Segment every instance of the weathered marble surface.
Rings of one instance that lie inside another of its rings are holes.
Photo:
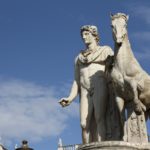
[[[108,141],[104,142],[97,142],[83,145],[79,146],[78,150],[150,150],[150,144],[146,144],[136,143],[137,144],[127,142],[119,141]]]
[[[104,72],[105,68],[105,61],[108,55],[113,55],[113,52],[110,47],[106,46],[100,46],[99,43],[99,39],[97,27],[92,25],[86,25],[81,28],[81,35],[85,45],[85,49],[80,52],[75,61],[75,79],[74,79],[71,91],[68,97],[66,98],[62,98],[59,102],[63,107],[68,106],[76,97],[78,94],[80,97],[80,122],[82,130],[82,139],[83,143],[89,143],[95,141],[104,141],[106,138],[106,120],[105,118],[106,114],[106,110],[108,98],[108,89],[106,80]]]
[[[97,27],[92,25],[84,26],[81,29],[81,35],[83,40],[85,44],[85,50],[81,51],[75,60],[75,76],[72,87],[71,91],[68,97],[62,98],[59,102],[63,107],[68,106],[79,94],[80,100],[80,122],[82,130],[82,138],[83,144],[87,144],[81,146],[79,150],[85,149],[89,150],[106,149],[113,149],[117,150],[122,149],[149,149],[147,132],[146,125],[146,118],[145,118],[147,111],[150,107],[150,77],[142,68],[134,56],[130,44],[128,37],[127,26],[127,22],[129,17],[123,13],[118,13],[111,16],[111,23],[114,41],[115,45],[114,50],[114,57],[112,51],[110,47],[106,46],[100,46],[98,42],[99,42],[99,38],[98,34]],[[99,141],[99,143],[91,143],[91,142]],[[107,142],[100,142],[105,141]]]
[[[145,114],[146,109],[149,109],[150,96],[150,92],[148,89],[150,81],[150,78],[148,74],[143,70],[138,62],[134,56],[130,44],[128,37],[127,26],[127,21],[129,17],[126,14],[122,13],[118,13],[114,15],[111,15],[111,27],[112,25],[113,38],[115,43],[114,52],[114,56],[109,59],[110,64],[110,68],[108,64],[107,70],[108,69],[106,72],[108,77],[112,82],[115,95],[115,99],[117,106],[118,109],[120,113],[120,123],[122,130],[120,130],[122,137],[120,140],[122,140],[130,142],[148,142],[146,125],[145,118]]]

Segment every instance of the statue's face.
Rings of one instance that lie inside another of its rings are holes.
[[[91,44],[91,43],[95,42],[95,37],[90,33],[92,32],[87,31],[83,31],[82,34],[82,38],[86,45],[87,44]]]

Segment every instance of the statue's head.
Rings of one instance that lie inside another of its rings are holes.
[[[80,31],[82,38],[83,36],[83,32],[86,31],[92,34],[92,35],[95,39],[98,44],[99,42],[99,38],[100,40],[97,27],[93,25],[85,25],[83,26],[82,26]]]

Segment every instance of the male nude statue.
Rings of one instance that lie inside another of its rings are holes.
[[[80,122],[82,130],[82,139],[84,144],[87,143],[93,142],[92,138],[90,137],[95,136],[90,134],[93,134],[90,127],[92,126],[92,130],[96,128],[96,132],[96,137],[93,137],[98,141],[104,141],[106,132],[105,129],[106,125],[105,124],[105,118],[106,106],[108,98],[108,91],[104,74],[105,66],[105,61],[108,55],[113,55],[113,52],[110,47],[106,46],[100,46],[99,43],[99,37],[97,27],[92,25],[86,25],[81,28],[81,35],[86,47],[85,50],[81,51],[75,60],[75,76],[70,94],[67,98],[62,98],[59,102],[63,107],[68,106],[76,97],[79,93],[80,101]],[[94,119],[96,123],[96,127],[94,127],[92,125]]]

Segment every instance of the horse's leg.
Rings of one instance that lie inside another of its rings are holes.
[[[133,93],[133,100],[135,108],[134,108],[136,113],[139,115],[140,114],[144,111],[146,111],[146,107],[142,104],[138,97],[138,90],[137,85],[138,87],[137,82],[137,81],[128,77],[126,77],[126,81],[130,84],[131,89]]]
[[[121,97],[117,96],[115,97],[117,106],[120,113],[120,117],[121,131],[120,130],[121,133],[120,134],[121,138],[120,136],[121,140],[123,140],[125,139],[126,132],[124,131],[126,131],[125,126],[125,112],[124,105],[124,101]]]

